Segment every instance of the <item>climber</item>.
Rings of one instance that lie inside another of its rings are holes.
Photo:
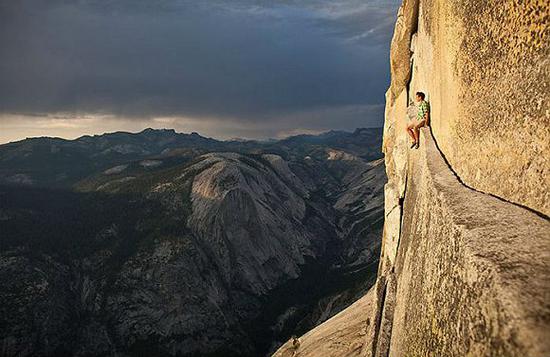
[[[292,341],[293,353],[292,355],[293,357],[296,356],[297,353],[300,346],[300,339],[294,335],[291,337]]]
[[[422,92],[416,92],[416,100],[418,103],[418,109],[417,113],[416,118],[412,119],[407,126],[407,131],[413,140],[411,148],[419,148],[419,129],[424,126],[429,126],[430,115],[430,111],[429,104],[425,99],[425,94]]]

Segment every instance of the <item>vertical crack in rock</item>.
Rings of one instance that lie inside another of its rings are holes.
[[[393,322],[393,317],[395,306],[396,284],[395,274],[391,272],[389,276],[386,280],[384,299],[382,306],[381,316],[379,321],[378,334],[376,344],[376,349],[373,357],[388,357],[389,353]]]
[[[374,288],[375,290],[375,305],[371,315],[370,321],[372,321],[367,331],[366,338],[366,342],[362,350],[361,355],[370,357],[374,357],[376,353],[377,343],[380,332],[380,328],[382,323],[382,318],[386,294],[386,280],[385,276],[380,276]]]

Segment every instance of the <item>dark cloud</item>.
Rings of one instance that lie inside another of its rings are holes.
[[[279,121],[284,126],[288,118],[302,118],[296,127],[307,125],[307,129],[326,128],[326,118],[317,123],[304,117],[303,113],[329,112],[337,116],[339,107],[349,116],[349,107],[368,107],[381,104],[388,81],[388,49],[398,0],[256,1],[190,1],[22,1],[0,1],[0,113],[22,113],[40,116],[55,113],[103,113],[128,120],[161,117],[188,117],[219,121],[224,120],[264,127],[267,120],[274,129]],[[357,111],[377,114],[376,118],[347,119],[354,124],[363,120],[366,126],[381,125],[380,110]]]

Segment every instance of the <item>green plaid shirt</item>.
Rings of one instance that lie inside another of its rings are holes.
[[[429,107],[429,103],[426,101],[422,101],[419,106],[418,109],[417,119],[419,120],[423,120],[425,116],[426,113],[429,113],[430,109]]]

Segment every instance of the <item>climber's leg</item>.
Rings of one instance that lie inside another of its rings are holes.
[[[423,121],[417,122],[414,126],[413,133],[414,135],[413,140],[415,141],[416,145],[417,149],[418,148],[419,140],[419,129],[425,125],[425,120],[421,120]]]
[[[415,124],[416,123],[412,122],[408,124],[406,129],[409,136],[413,139],[413,143],[416,142],[414,131]]]

